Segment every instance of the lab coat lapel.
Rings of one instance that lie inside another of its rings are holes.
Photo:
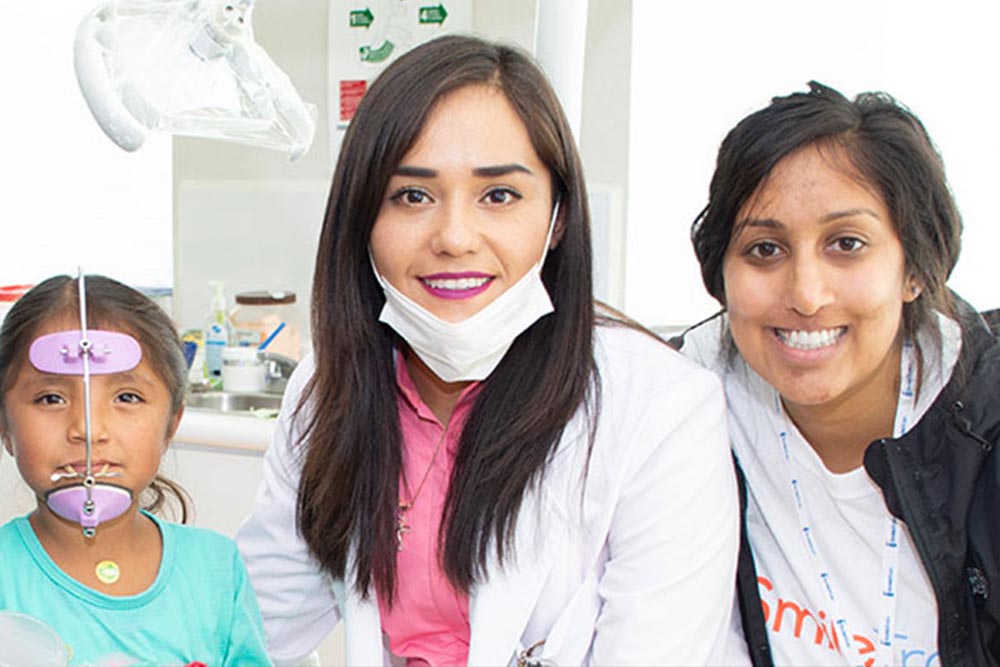
[[[342,583],[342,589],[337,591],[340,602],[343,607],[344,630],[345,634],[346,665],[378,666],[384,664],[384,650],[383,646],[380,615],[376,598],[374,594],[366,601],[361,598],[350,584]],[[353,572],[345,581],[354,582]]]
[[[508,665],[522,648],[521,639],[553,568],[568,548],[584,548],[570,543],[575,534],[578,538],[582,519],[574,510],[581,499],[582,469],[588,455],[587,421],[578,419],[571,422],[564,431],[560,445],[550,461],[542,483],[526,493],[518,515],[513,546],[502,568],[498,564],[493,553],[485,582],[477,586],[470,596],[470,620],[471,632],[468,665],[472,667],[483,665]],[[543,637],[527,637],[532,642]]]
[[[520,647],[519,640],[555,560],[556,553],[564,547],[565,539],[541,540],[539,531],[545,528],[537,501],[522,506],[513,553],[518,559],[508,561],[502,569],[491,563],[488,581],[478,587],[470,598],[470,617],[471,633],[468,665],[507,665]],[[344,586],[338,593],[343,605],[347,665],[385,665],[380,616],[376,598],[365,601],[349,586]]]
[[[551,531],[551,508],[544,506],[536,492],[532,492],[522,505],[517,523],[514,547],[501,569],[493,558],[488,571],[488,579],[476,588],[470,598],[470,620],[471,632],[468,664],[473,667],[481,665],[507,665],[520,647],[520,639],[555,561],[555,557],[565,545],[564,531]]]

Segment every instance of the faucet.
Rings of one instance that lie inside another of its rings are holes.
[[[287,382],[295,368],[297,363],[294,359],[280,354],[265,351],[260,354],[265,366],[265,392],[280,394],[284,392]]]

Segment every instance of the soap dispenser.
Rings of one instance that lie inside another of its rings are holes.
[[[211,310],[205,320],[203,331],[203,339],[205,348],[204,376],[211,389],[222,389],[222,370],[223,364],[222,353],[225,347],[235,343],[235,330],[228,316],[223,281],[210,281],[210,285],[214,286],[215,292],[211,302]]]

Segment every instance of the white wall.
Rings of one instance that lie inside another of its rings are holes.
[[[299,162],[290,163],[282,154],[234,144],[184,138],[174,138],[174,262],[176,278],[174,312],[181,328],[197,327],[208,310],[211,294],[207,280],[224,279],[231,306],[235,292],[266,288],[296,290],[304,315],[307,309],[316,245],[342,129],[331,136],[326,118],[329,111],[327,47],[328,31],[328,0],[260,0],[254,11],[255,38],[294,82],[302,98],[318,106],[320,120],[312,148]],[[622,219],[628,167],[628,73],[631,0],[590,0],[584,90],[584,108],[580,145],[597,211],[604,212],[604,233],[597,249],[605,255],[609,270],[597,278],[617,305],[622,304]],[[486,37],[511,42],[529,50],[533,47],[536,0],[473,0],[473,31]]]
[[[626,241],[628,233],[625,207],[629,194],[629,156],[632,18],[632,0],[590,0],[584,78],[583,119],[579,144],[590,196],[595,260],[595,295],[618,308],[625,308],[626,272]]]
[[[231,143],[175,137],[173,170],[175,279],[174,312],[180,328],[200,327],[212,296],[207,280],[224,280],[230,307],[235,293],[269,288],[294,290],[305,319],[316,243],[322,219],[326,194],[333,167],[326,124],[327,40],[327,0],[262,0],[254,6],[254,36],[280,68],[289,75],[302,98],[318,107],[319,120],[311,149],[295,163],[283,153]]]
[[[128,154],[106,138],[89,112],[76,82],[73,67],[73,44],[76,27],[92,5],[75,0],[6,3],[0,27],[0,58],[3,90],[0,119],[3,136],[0,167],[0,284],[33,283],[56,273],[74,273],[79,265],[89,272],[104,273],[138,286],[167,287],[172,285],[170,141],[162,137],[152,137],[141,151]]]
[[[851,95],[867,90],[886,90],[908,105],[921,117],[944,156],[950,180],[965,220],[964,251],[950,284],[980,308],[1000,306],[1000,294],[992,256],[1000,241],[992,195],[997,171],[992,162],[1000,150],[1000,136],[994,130],[1000,95],[993,81],[1000,56],[1000,44],[994,34],[1000,12],[995,4],[960,0],[952,3],[894,0],[846,0],[833,4],[802,3],[795,0],[770,0],[754,3],[724,0],[677,4],[648,0],[635,0],[632,51],[633,82],[626,285],[626,307],[630,314],[651,325],[685,325],[713,313],[719,306],[705,294],[688,236],[690,223],[705,204],[717,148],[725,133],[744,115],[767,104],[772,96],[805,89],[807,80],[816,79]]]

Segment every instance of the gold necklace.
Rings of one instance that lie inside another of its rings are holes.
[[[105,584],[110,585],[115,583],[120,579],[121,573],[121,569],[115,560],[105,559],[97,563],[95,567],[95,574],[98,580]]]
[[[437,442],[430,462],[415,492],[406,501],[399,500],[396,519],[397,526],[396,531],[397,550],[402,552],[404,536],[411,530],[405,519],[405,512],[413,507],[424,486],[435,463],[443,443],[448,430],[448,422],[443,427],[442,433]],[[409,489],[404,469],[402,477],[405,492],[409,495]]]

